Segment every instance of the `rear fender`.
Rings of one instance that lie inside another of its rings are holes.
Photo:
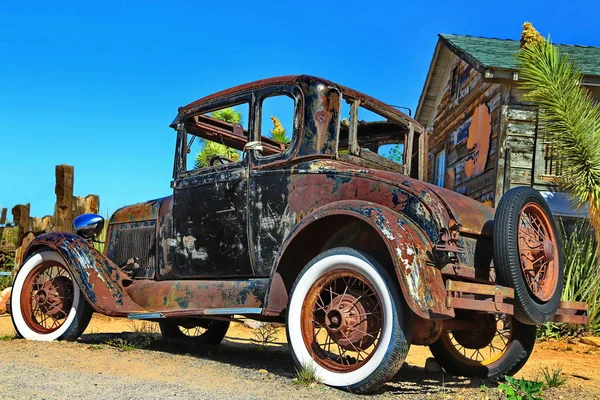
[[[374,203],[355,200],[348,200],[328,204],[314,211],[308,215],[297,225],[293,229],[283,245],[278,260],[299,233],[312,223],[322,218],[334,215],[350,215],[366,222],[377,232],[385,244],[394,263],[393,267],[401,289],[407,304],[412,311],[420,317],[428,319],[443,319],[455,317],[453,309],[446,307],[446,291],[443,279],[439,269],[435,267],[432,251],[434,247],[423,232],[412,221],[402,214]],[[273,277],[271,289],[280,289],[282,285],[275,270]],[[278,265],[277,268],[286,268]]]
[[[129,280],[127,276],[119,267],[98,251],[86,240],[76,235],[68,233],[48,233],[35,237],[26,250],[25,259],[38,250],[49,248],[59,253],[66,263],[78,285],[91,306],[100,313],[112,316],[124,316],[132,312],[144,312],[145,310],[132,300],[125,290],[124,283]]]

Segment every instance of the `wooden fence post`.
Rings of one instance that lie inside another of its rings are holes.
[[[78,196],[74,198],[74,215],[75,217],[82,214],[88,213],[99,214],[99,195],[89,195],[84,197],[80,197]]]
[[[54,231],[63,232],[72,232],[72,225],[74,212],[73,208],[74,202],[73,196],[74,176],[74,167],[66,165],[58,165],[56,168],[56,187],[55,185],[56,201],[54,219]]]
[[[27,246],[32,239],[26,240],[23,239],[28,238],[32,235],[29,235],[31,230],[30,223],[30,205],[29,203],[25,205],[17,205],[12,209],[13,221],[15,223],[19,226],[18,241],[18,246],[15,253],[15,262],[18,266],[22,264],[22,256]]]
[[[6,223],[7,209],[8,208],[2,208],[0,212],[0,225]],[[0,229],[0,243],[2,242],[3,234],[3,230],[4,230],[1,226]]]

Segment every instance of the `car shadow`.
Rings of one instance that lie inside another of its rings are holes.
[[[121,333],[93,333],[84,335],[77,341],[83,344],[94,345],[105,345],[118,347],[121,339],[136,346],[137,341],[142,337],[149,338],[139,348],[148,351],[154,351],[178,355],[186,355],[227,364],[234,366],[273,374],[290,379],[294,377],[296,369],[287,343],[279,342],[272,342],[265,346],[252,339],[232,337],[226,337],[220,345],[214,346],[198,346],[193,344],[163,339],[159,334],[143,334],[128,332]],[[372,394],[413,395],[439,393],[449,394],[460,388],[478,388],[484,384],[488,386],[497,386],[494,382],[485,380],[457,377],[441,372],[430,372],[424,368],[404,363],[400,371],[387,383]]]

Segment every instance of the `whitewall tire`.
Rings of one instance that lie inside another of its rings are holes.
[[[84,297],[69,268],[61,256],[54,251],[46,250],[35,253],[29,257],[17,274],[14,281],[11,296],[11,316],[17,334],[25,339],[42,341],[61,340],[76,340],[83,332],[89,323],[93,310]]]
[[[327,385],[348,390],[357,393],[365,393],[375,390],[394,376],[403,364],[410,346],[409,312],[395,282],[381,265],[366,255],[353,249],[341,247],[329,250],[316,257],[302,270],[292,289],[288,306],[287,325],[288,342],[298,368],[312,366],[321,381]]]

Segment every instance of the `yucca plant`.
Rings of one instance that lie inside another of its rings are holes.
[[[278,118],[274,116],[270,116],[271,119],[274,126],[272,130],[270,130],[271,135],[274,140],[280,143],[285,144],[290,144],[290,138],[287,134],[285,129]]]
[[[559,49],[543,37],[527,21],[524,25],[521,42],[522,47],[517,57],[520,67],[519,77],[522,88],[526,90],[525,100],[539,105],[539,117],[544,137],[552,148],[562,168],[562,178],[558,178],[559,185],[570,194],[574,205],[580,207],[588,203],[590,222],[595,231],[596,237],[600,240],[600,105],[594,102],[592,95],[582,84],[582,72],[565,54],[560,54]]]
[[[214,156],[218,156],[230,159],[236,161],[240,159],[240,153],[236,150],[219,143],[201,139],[199,143],[203,146],[201,150],[197,155],[195,161],[195,168],[202,168],[210,165],[210,161]],[[229,123],[240,125],[242,124],[242,113],[239,111],[229,107],[211,113],[211,117]]]
[[[584,327],[577,325],[565,325],[559,327],[562,335],[573,335],[584,331],[596,335],[600,334],[600,275],[599,258],[593,232],[588,222],[582,222],[574,225],[572,231],[568,231],[563,224],[559,224],[559,233],[562,241],[565,266],[564,279],[565,284],[562,295],[562,300],[571,301],[583,301],[588,303],[588,325]]]

